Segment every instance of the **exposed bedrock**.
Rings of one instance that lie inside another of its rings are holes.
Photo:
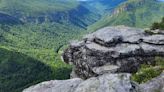
[[[63,80],[58,80],[44,82],[31,87],[24,90],[23,92],[140,92],[139,85],[135,84],[130,81],[130,74],[105,74],[97,77],[93,77],[86,80],[83,80],[79,78],[77,78],[61,81]]]
[[[154,59],[157,55],[163,57],[164,55],[164,34],[161,33],[149,34],[144,31],[145,30],[133,28],[120,26],[117,27],[106,27],[86,36],[82,41],[75,41],[71,43],[69,48],[65,50],[64,55],[63,53],[63,58],[65,62],[73,65],[74,67],[72,74],[72,77],[79,77],[85,79],[95,76],[101,75],[105,73],[114,73],[119,72],[132,73],[137,71],[141,64],[155,64]]]
[[[32,86],[24,90],[23,92],[164,92],[164,75],[163,73],[159,76],[143,84],[137,84],[130,80],[130,74],[124,73],[114,74],[110,74],[104,74],[97,77],[93,77],[86,80],[83,80],[79,78],[75,78],[67,80],[54,80],[43,82],[39,84]]]

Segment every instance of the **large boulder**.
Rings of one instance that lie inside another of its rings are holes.
[[[78,78],[72,79],[61,81],[62,80],[49,81],[41,83],[24,90],[23,92],[139,92],[139,86],[135,84],[130,81],[130,74],[104,74],[104,75],[97,77],[93,77],[86,80],[82,80]]]
[[[106,27],[86,36],[82,41],[76,41],[72,42],[69,48],[65,50],[64,54],[63,55],[63,60],[67,63],[72,64],[74,67],[72,73],[72,77],[79,77],[85,79],[96,76],[101,75],[105,73],[116,73],[121,72],[130,73],[134,73],[139,69],[141,64],[155,64],[154,57],[159,56],[163,57],[164,55],[164,34],[160,33],[152,33],[150,34],[141,29],[126,27],[120,26],[122,27]]]

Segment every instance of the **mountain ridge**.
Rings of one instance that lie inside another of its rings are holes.
[[[156,22],[161,20],[164,14],[163,7],[164,9],[164,3],[160,2],[156,0],[128,0],[128,1],[121,3],[117,8],[113,10],[111,14],[107,14],[96,23],[91,26],[90,29],[99,29],[99,28],[107,26],[122,25],[134,27],[139,27],[141,28],[150,27],[153,22]]]

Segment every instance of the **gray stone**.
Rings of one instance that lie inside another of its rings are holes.
[[[76,78],[75,79],[65,80],[55,80],[44,82],[41,83],[36,85],[24,90],[23,92],[74,92],[74,91],[78,85],[82,82],[82,79]]]
[[[150,36],[144,37],[143,40],[144,42],[152,44],[164,45],[164,35],[152,35]]]
[[[86,80],[77,79],[73,79],[61,81],[57,80],[53,81],[49,81],[41,83],[26,89],[22,92],[139,92],[139,85],[133,85],[133,84],[130,80],[130,74],[105,74],[98,77],[93,77]]]
[[[133,86],[130,80],[130,75],[128,74],[105,74],[103,75],[98,77],[94,77],[89,79],[85,81],[80,84],[79,85],[76,89],[75,92],[139,92],[139,90],[135,88],[137,88],[137,86],[134,87],[134,84]]]
[[[81,42],[72,43],[68,49],[66,49],[63,55],[63,58],[66,63],[70,63],[71,64],[75,67],[73,71],[75,72],[78,77],[85,79],[103,74],[104,73],[114,72],[118,73],[119,72],[134,73],[139,69],[141,64],[153,64],[155,63],[154,59],[157,55],[163,57],[164,55],[164,34],[158,32],[158,34],[149,34],[144,31],[145,30],[127,27],[124,27],[120,26],[122,27],[106,27],[84,37],[84,38]],[[118,68],[113,69],[110,67],[114,66]]]
[[[111,73],[116,72],[119,67],[117,66],[112,65],[108,64],[103,66],[98,67],[94,67],[93,69],[93,73],[94,72],[100,75],[107,73]]]
[[[164,92],[164,73],[161,74],[161,75],[145,83],[140,85],[140,87],[142,90],[142,92]]]

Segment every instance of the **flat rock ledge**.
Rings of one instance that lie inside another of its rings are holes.
[[[129,27],[117,26],[119,27],[107,27],[99,30],[91,34],[89,34],[81,41],[77,41],[71,42],[71,43],[68,49],[66,49],[63,55],[63,60],[67,63],[72,64],[74,67],[71,76],[73,78],[78,77],[83,79],[87,79],[91,77],[95,77],[101,75],[105,73],[134,73],[139,69],[141,64],[155,64],[154,60],[156,56],[164,57],[164,34],[160,32],[155,32],[154,35],[151,29],[151,34],[146,32],[142,29],[131,28]]]
[[[130,80],[130,74],[104,74],[104,75],[97,77],[93,77],[86,80],[83,80],[79,78],[77,78],[61,81],[63,80],[58,80],[44,82],[36,85],[24,90],[23,92],[139,92],[138,86],[134,85]]]
[[[45,82],[43,82],[39,84],[35,85],[24,90],[23,92],[164,92],[164,73],[163,73],[159,76],[158,77],[151,80],[146,83],[142,84],[137,84],[134,82],[130,80],[130,74],[125,73],[122,73],[118,74],[104,74],[100,76],[96,77],[93,77],[86,80],[83,80],[79,78],[75,78],[67,80],[53,80]]]

